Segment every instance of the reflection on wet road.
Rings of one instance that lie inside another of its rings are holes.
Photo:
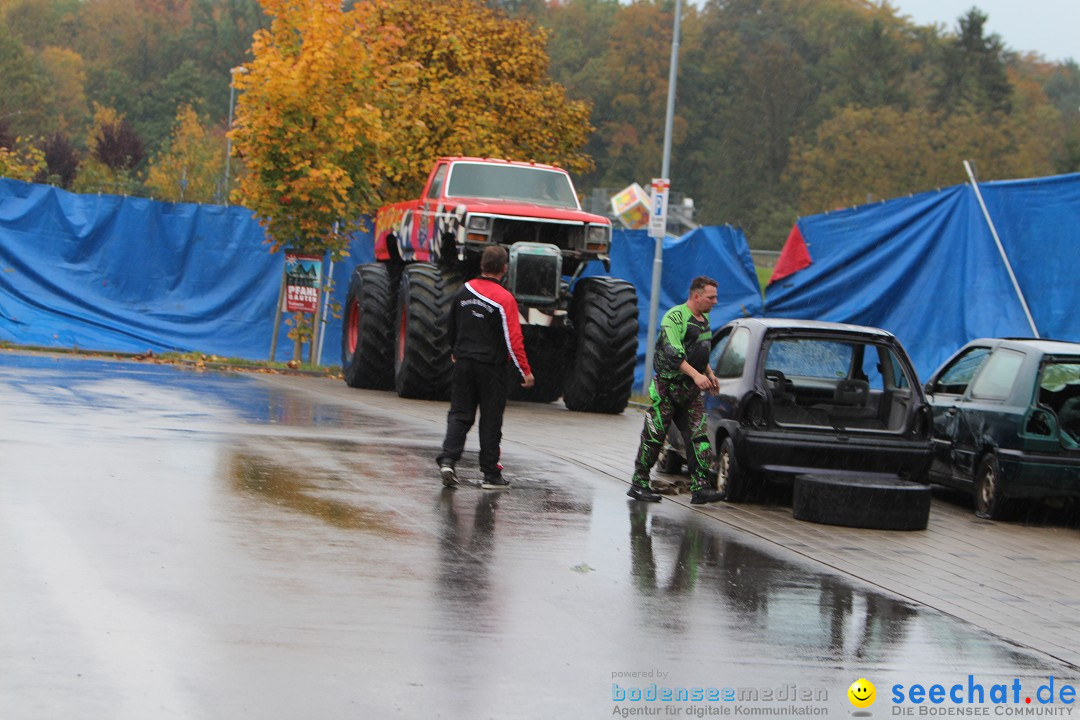
[[[1028,686],[1077,675],[1073,669],[989,636],[976,628],[850,580],[673,503],[630,503],[613,480],[549,458],[508,454],[504,459],[514,490],[442,489],[431,459],[442,432],[366,411],[359,394],[340,404],[273,388],[250,377],[196,373],[166,367],[0,354],[0,711],[3,720],[50,718],[599,718],[612,716],[618,689],[650,685],[813,690],[824,716],[848,717],[847,686],[864,676],[885,696],[891,684],[960,682],[972,673],[985,685],[1019,678]],[[463,461],[464,476],[477,479],[474,455]],[[880,700],[874,715],[888,716],[889,706]]]

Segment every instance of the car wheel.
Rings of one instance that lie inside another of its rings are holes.
[[[1007,516],[1010,504],[1002,495],[1001,476],[996,454],[988,453],[980,461],[976,475],[974,503],[976,517],[999,520]]]
[[[734,441],[729,437],[725,437],[717,453],[716,464],[716,488],[726,501],[737,502],[742,501],[746,496],[748,488],[748,478],[744,470],[740,467],[735,455]]]
[[[658,457],[657,465],[660,472],[668,474],[678,474],[681,469],[683,461],[679,454],[672,448],[665,443]]]

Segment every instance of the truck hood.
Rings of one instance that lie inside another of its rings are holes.
[[[445,202],[465,206],[469,213],[478,213],[518,217],[529,219],[541,219],[599,224],[610,224],[610,220],[606,217],[579,210],[557,207],[535,203],[484,198],[473,198],[456,197],[445,198]]]

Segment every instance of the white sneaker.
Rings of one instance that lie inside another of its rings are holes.
[[[455,468],[451,465],[445,464],[440,467],[440,473],[444,487],[453,487],[459,484]]]

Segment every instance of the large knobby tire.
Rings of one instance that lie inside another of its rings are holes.
[[[394,348],[394,384],[399,397],[444,400],[449,398],[452,376],[452,365],[445,332],[447,315],[457,284],[445,278],[439,268],[429,263],[414,263],[404,268],[400,281],[396,314],[397,323]]]
[[[730,436],[725,436],[719,446],[716,455],[716,489],[728,502],[740,502],[746,499],[751,479],[747,472],[741,467],[736,457],[734,442]]]
[[[1002,480],[998,461],[994,453],[988,453],[981,458],[976,472],[974,492],[974,506],[976,516],[986,519],[1002,520],[1008,517],[1012,508],[1011,503],[1004,497],[1001,484]]]
[[[565,383],[563,395],[565,405],[570,410],[614,414],[622,412],[628,403],[633,383],[637,356],[638,312],[636,290],[629,282],[608,277],[589,277],[577,282],[571,309],[571,319],[575,329],[573,362]]]
[[[532,388],[526,389],[521,387],[522,378],[514,362],[508,363],[508,395],[509,399],[541,403],[550,403],[562,396],[567,362],[566,356],[568,343],[566,331],[540,326],[524,325],[522,329],[524,345],[529,363],[536,382]]]
[[[351,277],[346,300],[342,336],[342,368],[345,381],[351,387],[384,390],[393,388],[393,361],[392,357],[393,339],[391,320],[391,286],[389,274],[385,264],[367,264],[356,268]]]

